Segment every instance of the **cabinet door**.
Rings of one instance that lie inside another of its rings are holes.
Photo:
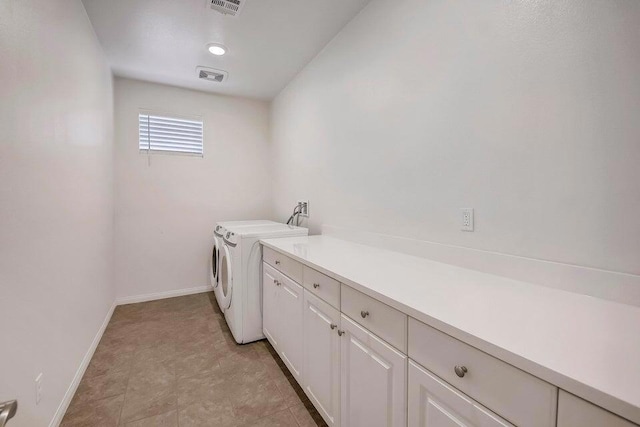
[[[408,378],[409,383],[408,390],[408,427],[513,427],[511,424],[492,413],[465,395],[455,389],[437,377],[410,360]]]
[[[304,290],[304,359],[303,366],[304,378],[303,385],[305,392],[328,425],[336,427],[340,425],[340,337],[338,333],[340,322],[340,313],[334,308],[309,292]]]
[[[279,275],[275,270],[266,264],[263,264],[263,332],[274,348],[278,351],[280,346],[277,328],[279,312],[277,300],[278,300],[278,292],[279,288],[278,283]]]
[[[287,366],[299,384],[302,384],[303,344],[303,309],[304,305],[303,296],[303,287],[287,277],[283,275],[278,292],[277,308],[279,311],[279,317],[277,327],[277,339],[279,339],[280,349],[280,355]]]
[[[344,332],[341,339],[341,426],[358,427],[374,427],[378,426],[395,427],[406,427],[406,393],[407,357],[342,314],[341,321],[341,328]]]

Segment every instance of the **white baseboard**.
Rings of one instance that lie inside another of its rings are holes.
[[[197,287],[161,292],[119,298],[115,301],[117,305],[121,305],[144,302],[188,295],[208,292],[214,289],[210,286],[200,286]]]
[[[100,328],[96,334],[76,373],[61,402],[52,420],[49,425],[49,427],[58,427],[60,424],[72,400],[97,347],[110,320],[117,304],[114,302],[108,312]]]
[[[396,236],[385,235],[367,231],[322,224],[322,234],[358,243],[382,248],[445,263],[527,282],[631,305],[640,306],[640,275],[569,264],[548,260],[537,259],[452,245]]]

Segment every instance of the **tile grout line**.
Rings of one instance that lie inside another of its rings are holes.
[[[177,373],[177,362],[178,346],[177,342],[174,342],[174,373],[175,401],[176,423],[176,427],[180,427],[180,422],[179,393]],[[178,322],[179,317],[176,312],[174,321]]]
[[[123,400],[122,405],[120,409],[118,420],[118,426],[120,426],[122,422],[122,413],[125,405],[127,392],[131,375],[133,369],[133,365],[135,358],[135,352],[132,357],[131,366],[129,366],[127,377],[126,385],[124,394],[123,395]]]
[[[294,422],[299,426],[297,427],[302,427],[302,426],[293,412],[292,408],[288,408],[289,411],[294,420]]]

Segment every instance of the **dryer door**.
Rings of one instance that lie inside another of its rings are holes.
[[[219,261],[220,265],[219,273],[220,283],[218,289],[220,297],[218,300],[220,306],[223,311],[227,309],[230,306],[233,288],[232,262],[231,253],[228,246],[224,244]]]

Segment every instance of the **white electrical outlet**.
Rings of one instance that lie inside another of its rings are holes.
[[[36,391],[36,404],[39,404],[42,398],[43,386],[43,373],[41,373],[36,377],[35,381]]]
[[[309,217],[309,204],[308,200],[299,200],[297,203],[302,206],[301,210],[300,211],[300,217]]]
[[[461,230],[464,231],[474,231],[474,212],[473,208],[463,208],[461,209],[462,219]]]

